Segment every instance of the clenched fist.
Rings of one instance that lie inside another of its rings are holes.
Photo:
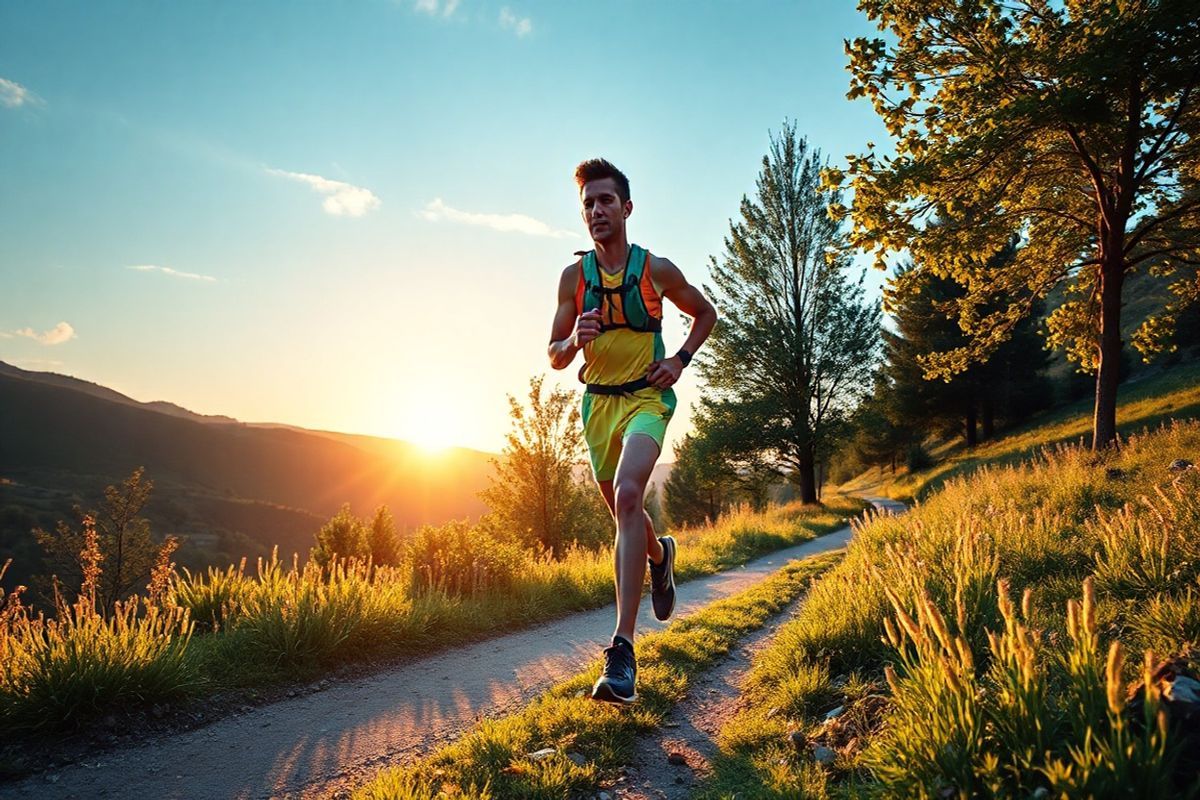
[[[683,369],[682,361],[676,355],[652,363],[647,373],[647,379],[652,386],[659,389],[669,388],[677,382]]]
[[[577,317],[572,336],[572,343],[577,348],[581,348],[587,343],[598,337],[601,332],[601,316],[599,310],[588,310]]]

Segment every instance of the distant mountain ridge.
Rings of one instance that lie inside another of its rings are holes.
[[[36,552],[29,529],[34,526],[52,529],[57,519],[70,519],[71,505],[96,508],[106,485],[118,484],[140,465],[156,486],[146,513],[157,535],[178,534],[191,544],[183,563],[217,562],[264,554],[277,544],[282,556],[307,552],[317,528],[346,502],[358,516],[370,516],[379,505],[387,505],[399,529],[480,516],[487,508],[477,495],[488,484],[493,454],[457,447],[433,456],[403,441],[270,424],[243,423],[229,417],[200,415],[168,402],[142,403],[106,387],[67,376],[26,371],[0,361],[0,557]]]

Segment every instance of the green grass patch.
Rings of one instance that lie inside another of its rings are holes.
[[[421,563],[377,568],[361,562],[338,562],[326,567],[264,560],[253,574],[241,567],[178,577],[152,618],[146,604],[132,604],[121,619],[104,619],[90,609],[81,617],[48,622],[13,600],[0,608],[0,741],[17,741],[29,731],[76,727],[112,712],[155,703],[172,703],[211,693],[312,679],[342,664],[365,663],[457,644],[613,601],[611,553],[577,548],[557,561],[512,548],[499,557],[492,541],[476,535],[463,523],[453,524],[423,531]],[[841,527],[867,505],[857,498],[833,497],[822,507],[793,504],[758,513],[740,508],[712,525],[674,532],[681,545],[675,574],[680,581],[713,573]],[[454,559],[438,557],[439,546]]]
[[[880,494],[907,501],[925,496],[951,478],[969,474],[981,466],[1016,463],[1034,456],[1046,447],[1091,441],[1093,398],[1087,398],[1037,416],[1025,424],[1012,429],[1000,438],[968,449],[957,440],[934,449],[933,454],[938,463],[928,469],[910,473],[903,470],[893,476],[880,468],[874,468],[841,487],[842,491]],[[1118,430],[1124,435],[1173,420],[1200,417],[1200,364],[1180,364],[1166,371],[1123,384],[1119,389]]]
[[[837,552],[790,563],[752,588],[713,604],[657,633],[644,636],[637,644],[639,669],[638,704],[624,709],[594,702],[587,696],[600,671],[600,664],[550,690],[515,715],[483,723],[456,742],[414,764],[388,770],[354,793],[355,799],[428,800],[439,797],[512,798],[568,798],[600,787],[619,765],[627,763],[638,736],[658,726],[671,708],[685,696],[691,679],[721,659],[740,640],[794,600],[819,575],[841,558]],[[540,758],[529,755],[550,749],[554,751]]]
[[[981,468],[968,478],[954,478],[903,517],[877,517],[859,527],[843,562],[814,585],[801,612],[757,658],[744,687],[748,708],[724,730],[714,779],[701,796],[780,797],[1143,797],[1190,796],[1197,776],[1176,770],[1176,731],[1160,723],[1158,687],[1128,688],[1142,678],[1146,662],[1177,654],[1191,660],[1200,630],[1200,539],[1200,470],[1170,471],[1174,460],[1200,461],[1200,422],[1182,422],[1127,438],[1120,451],[1098,455],[1079,447],[1059,447],[1024,465]],[[824,714],[840,705],[844,712],[827,723]]]

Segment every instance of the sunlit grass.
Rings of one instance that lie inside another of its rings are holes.
[[[748,708],[724,730],[715,776],[702,796],[756,797],[848,795],[899,797],[1031,797],[1186,796],[1196,776],[1174,775],[1169,737],[1159,726],[1156,689],[1140,690],[1127,710],[1126,687],[1141,676],[1145,654],[1187,654],[1200,633],[1196,594],[1200,572],[1200,471],[1168,469],[1175,459],[1195,460],[1200,451],[1200,423],[1188,422],[1128,438],[1120,451],[1097,456],[1083,448],[1057,448],[1029,465],[982,468],[969,478],[954,478],[903,517],[880,517],[860,526],[843,562],[814,586],[802,611],[757,658],[744,688]],[[817,745],[833,750],[833,763],[820,767],[813,757]],[[841,705],[844,715],[826,725],[823,714]]]
[[[484,722],[454,743],[413,764],[388,770],[353,794],[357,800],[384,798],[392,800],[445,797],[527,798],[569,798],[598,788],[631,754],[637,736],[659,726],[667,712],[686,695],[691,678],[714,664],[748,633],[756,629],[800,594],[814,577],[834,564],[841,554],[829,554],[791,563],[755,587],[713,604],[657,633],[640,638],[638,646],[638,704],[629,708],[616,708],[591,701],[586,695],[601,670],[598,663],[588,671],[552,689],[512,717]],[[529,755],[547,749],[554,751],[541,758]]]
[[[392,568],[345,560],[323,567],[265,558],[251,570],[245,565],[176,577],[158,605],[139,601],[122,606],[110,620],[79,604],[48,621],[12,599],[0,617],[0,719],[5,722],[0,738],[17,738],[30,729],[52,730],[116,710],[219,691],[312,678],[340,664],[366,662],[425,652],[613,601],[611,552],[577,548],[558,560],[532,554],[463,522],[426,528],[408,541],[402,564]],[[680,581],[712,573],[837,528],[865,506],[860,500],[834,497],[823,507],[785,506],[758,513],[739,508],[713,525],[674,532],[681,544],[675,573]]]
[[[1000,438],[968,449],[957,440],[937,448],[933,455],[939,462],[930,468],[910,474],[903,470],[893,475],[879,468],[872,469],[841,487],[845,491],[873,492],[905,500],[922,497],[952,477],[967,474],[983,464],[1015,463],[1032,456],[1044,447],[1064,443],[1089,442],[1092,428],[1093,398],[1087,398],[1038,416],[1026,423],[1002,434]],[[1200,417],[1200,364],[1176,365],[1169,371],[1120,386],[1118,413],[1118,429],[1125,434],[1172,420]]]

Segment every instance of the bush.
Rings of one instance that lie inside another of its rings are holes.
[[[933,466],[935,462],[931,455],[924,447],[921,443],[914,443],[909,448],[906,454],[906,465],[910,473],[927,469]]]
[[[404,564],[409,573],[414,592],[438,591],[457,596],[472,595],[488,590],[503,590],[509,588],[529,555],[514,543],[500,541],[481,527],[472,526],[464,521],[455,521],[440,527],[422,526],[405,545]]]

